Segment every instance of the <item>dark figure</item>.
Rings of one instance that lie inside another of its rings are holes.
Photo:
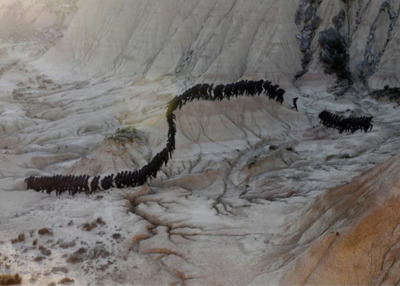
[[[99,186],[99,182],[100,176],[95,176],[91,182],[90,189],[90,194],[97,191],[98,190],[100,190]]]
[[[277,101],[281,104],[283,104],[284,99],[283,96],[284,95],[286,91],[284,89],[278,88],[278,90],[276,92],[276,101]]]
[[[298,110],[297,103],[298,97],[297,97],[293,99],[293,103],[294,107],[292,108],[296,109],[297,112]]]
[[[319,114],[320,122],[325,126],[329,128],[334,128],[340,131],[339,133],[347,132],[351,132],[353,133],[358,130],[364,130],[364,132],[368,132],[373,127],[371,123],[373,118],[372,116],[368,117],[355,117],[351,116],[347,118],[332,113],[325,110]]]
[[[234,84],[227,84],[225,87],[225,98],[227,98],[229,100],[232,96],[233,94]]]
[[[218,100],[222,101],[224,96],[223,92],[224,90],[224,85],[220,84],[218,85],[214,88],[214,100]]]
[[[261,95],[262,91],[263,93],[263,88],[264,80],[260,80],[256,82],[256,88],[258,95]]]
[[[270,81],[264,81],[263,86],[264,91],[263,91],[265,95],[268,95],[268,88],[271,83]]]
[[[277,95],[276,93],[279,87],[278,85],[269,85],[267,91],[268,89],[268,94],[269,98],[275,100],[275,99]]]

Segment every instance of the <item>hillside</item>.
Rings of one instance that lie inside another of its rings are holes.
[[[79,284],[225,284],[396,284],[398,280],[398,217],[396,213],[399,190],[400,110],[397,101],[369,96],[372,90],[399,86],[398,43],[400,2],[396,0],[373,1],[287,0],[159,0],[0,0],[0,228],[0,273],[20,273],[24,284],[45,285],[58,282],[67,277]],[[168,101],[198,83],[227,84],[243,80],[268,80],[286,90],[283,105],[265,96],[239,96],[219,101],[203,100],[189,102],[176,112],[176,148],[171,159],[152,180],[140,187],[108,190],[90,195],[49,194],[26,190],[25,178],[30,176],[75,175],[103,176],[127,170],[137,170],[149,163],[166,145],[169,138],[166,117]],[[342,132],[322,125],[317,115],[325,109],[343,116],[373,116],[373,129],[369,132]],[[299,98],[297,112],[292,107],[295,96]]]

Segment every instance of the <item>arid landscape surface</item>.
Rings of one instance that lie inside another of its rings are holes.
[[[24,285],[72,284],[79,285],[199,285],[398,284],[400,280],[400,134],[399,81],[400,1],[394,0],[117,0],[0,0],[0,274],[19,274]],[[283,105],[265,96],[242,96],[220,101],[192,101],[176,112],[176,150],[156,178],[139,187],[100,191],[90,195],[49,194],[27,190],[24,180],[29,176],[76,175],[104,175],[141,168],[163,149],[167,141],[168,127],[165,116],[168,101],[198,83],[227,84],[243,80],[268,80],[286,90]],[[369,131],[343,132],[322,125],[318,116],[324,109],[345,117],[373,116],[373,129]],[[299,111],[292,109],[295,96]]]

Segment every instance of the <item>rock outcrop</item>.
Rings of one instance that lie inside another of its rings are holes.
[[[399,228],[400,215],[398,211],[400,204],[400,180],[398,174],[400,167],[400,157],[396,156],[391,160],[376,167],[372,170],[357,178],[349,184],[340,188],[328,190],[326,194],[318,198],[302,216],[300,226],[305,231],[298,242],[305,246],[305,251],[289,265],[289,271],[280,283],[287,284],[314,284],[325,285],[329,284],[352,285],[396,285],[400,279],[400,273],[396,270],[400,262],[399,251],[400,227]]]

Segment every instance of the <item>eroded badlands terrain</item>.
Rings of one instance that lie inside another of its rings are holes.
[[[38,0],[29,2],[1,0],[0,83],[0,273],[20,273],[24,284],[74,283],[78,285],[143,284],[397,284],[400,279],[399,225],[400,159],[400,106],[395,102],[369,96],[371,88],[394,87],[397,83],[398,1],[356,1],[348,12],[343,1],[180,1],[176,0],[160,1]],[[84,194],[58,196],[26,190],[25,177],[57,174],[98,175],[140,168],[164,147],[167,139],[166,106],[171,99],[196,83],[230,83],[239,79],[269,79],[286,89],[284,105],[264,97],[242,97],[218,102],[194,101],[176,112],[177,144],[173,158],[155,179],[138,188],[113,189],[88,196]],[[337,84],[335,74],[327,74],[319,56],[318,32],[334,27],[343,34],[349,24],[352,30],[348,70],[355,80],[350,86]],[[346,116],[374,115],[374,126],[371,132],[340,133],[319,124],[318,114],[325,109]],[[118,129],[134,128],[134,137],[114,139]],[[343,10],[348,13],[342,26],[331,19]],[[310,35],[305,25],[317,16],[321,19]],[[293,97],[299,97],[297,112],[291,108]],[[310,51],[313,55],[308,62],[303,59]]]

